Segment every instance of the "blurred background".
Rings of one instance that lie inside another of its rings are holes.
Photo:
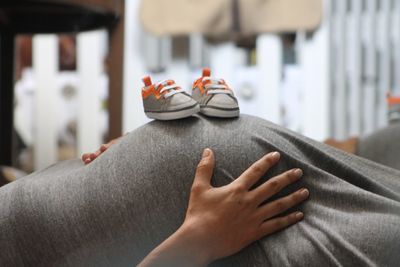
[[[225,79],[237,96],[242,113],[258,116],[320,141],[330,138],[341,139],[368,134],[388,124],[386,94],[400,95],[400,1],[394,0],[137,0],[41,0],[14,0],[0,3],[1,80],[0,85],[0,165],[12,166],[27,174],[61,160],[79,157],[82,153],[95,151],[103,143],[141,126],[149,121],[144,115],[140,90],[142,86],[141,77],[150,74],[154,80],[173,79],[190,93],[192,82],[200,76],[202,67],[210,67],[213,76]]]

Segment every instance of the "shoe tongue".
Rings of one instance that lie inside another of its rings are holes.
[[[204,77],[207,78],[207,82],[205,83],[213,85],[218,85],[223,84],[223,81],[220,79],[213,78],[209,77]]]
[[[178,85],[177,86],[173,80],[166,80],[159,82],[156,87],[157,89],[155,90],[161,90],[166,87],[171,86],[171,87],[166,89],[166,91],[171,92],[171,91],[179,89],[180,87]]]
[[[165,80],[161,82],[160,85],[165,86],[163,87],[168,86],[175,84],[176,83],[172,80]]]

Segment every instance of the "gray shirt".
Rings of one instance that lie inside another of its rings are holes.
[[[360,156],[381,164],[400,170],[400,123],[395,123],[388,126],[360,139],[358,143],[356,154]]]
[[[217,262],[214,266],[398,266],[400,259],[400,171],[348,154],[309,139],[258,118],[242,115],[237,119],[226,120],[197,117],[168,122],[154,121],[128,134],[92,163],[85,167],[80,160],[67,161],[54,165],[0,188],[0,266],[133,266],[179,227],[183,221],[196,166],[200,159],[202,150],[207,147],[214,150],[216,157],[216,167],[212,181],[215,186],[225,185],[237,177],[255,161],[268,152],[279,150],[282,156],[280,162],[263,177],[262,181],[293,167],[303,168],[304,175],[300,182],[285,189],[276,197],[280,197],[302,187],[310,189],[310,200],[297,208],[305,213],[305,220],[285,230],[257,241],[237,254]]]

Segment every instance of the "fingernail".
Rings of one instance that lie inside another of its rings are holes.
[[[210,149],[206,148],[207,149],[204,149],[202,156],[204,158],[209,156],[211,152]]]
[[[271,157],[275,158],[279,158],[280,157],[280,153],[278,152],[273,152],[271,155]]]
[[[304,215],[302,212],[297,212],[295,216],[297,220],[298,219],[302,219]]]
[[[300,192],[302,196],[307,197],[309,195],[309,191],[306,189],[302,189]]]
[[[303,175],[303,171],[300,169],[298,168],[294,170],[294,174],[299,177]]]

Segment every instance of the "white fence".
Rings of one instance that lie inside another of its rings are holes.
[[[156,79],[171,78],[189,89],[191,82],[201,73],[201,66],[210,66],[214,72],[215,76],[222,77],[234,88],[239,99],[242,112],[256,115],[285,126],[318,140],[322,140],[327,137],[344,138],[349,136],[366,134],[386,124],[386,112],[385,95],[388,90],[395,94],[400,94],[400,1],[396,0],[328,0],[324,1],[324,20],[319,29],[312,33],[296,32],[296,64],[290,66],[283,64],[284,48],[280,35],[264,34],[257,37],[256,44],[256,64],[248,65],[249,52],[230,42],[218,45],[210,45],[200,34],[194,34],[189,37],[188,54],[182,57],[173,57],[172,39],[168,37],[156,38],[143,33],[139,25],[137,12],[139,1],[126,1],[124,84],[123,131],[131,131],[149,120],[144,117],[140,93],[141,77],[149,73]],[[95,87],[99,69],[90,69],[97,64],[102,64],[92,49],[96,41],[84,38],[78,38],[79,52],[88,59],[78,61],[83,86],[81,95],[90,95],[90,88]],[[93,150],[99,142],[97,127],[93,127],[92,116],[96,116],[98,105],[94,102],[90,104],[81,102],[81,113],[86,115],[80,118],[79,142],[81,151]],[[39,148],[53,149],[55,139],[43,134],[36,141]],[[36,125],[46,125],[49,114],[41,114],[36,121]],[[38,167],[56,160],[52,157],[37,163]],[[41,66],[37,66],[39,75],[48,75],[40,71]],[[94,101],[88,97],[83,101]],[[34,45],[41,45],[38,40]],[[288,76],[293,78],[289,83]],[[90,63],[85,67],[85,61]]]
[[[325,10],[325,19],[320,27],[315,33],[309,34],[298,32],[296,45],[297,65],[287,66],[283,65],[284,48],[280,36],[275,34],[263,34],[257,37],[255,48],[256,64],[248,64],[249,53],[246,49],[237,47],[233,42],[226,42],[222,44],[209,44],[200,34],[193,34],[188,37],[188,55],[184,57],[173,57],[173,51],[172,38],[167,36],[159,38],[143,33],[137,23],[137,9],[138,1],[129,1],[127,5],[128,18],[126,30],[125,96],[129,95],[124,108],[124,125],[126,131],[136,128],[146,121],[143,114],[139,90],[141,86],[140,79],[145,73],[149,73],[159,79],[172,78],[189,90],[193,80],[201,74],[201,66],[210,66],[215,76],[224,78],[234,89],[239,100],[241,112],[258,116],[300,132],[310,137],[321,140],[330,135],[330,55],[330,6],[328,1]],[[281,77],[288,77],[289,73],[294,73],[296,77],[289,82]],[[136,40],[142,40],[142,44],[138,45]],[[137,91],[132,94],[132,88]]]
[[[105,75],[103,70],[106,40],[106,31],[96,31],[88,33],[82,33],[77,35],[77,72],[59,72],[58,37],[50,34],[40,35],[35,35],[33,39],[33,70],[25,70],[22,79],[16,83],[16,92],[18,104],[16,109],[15,124],[16,129],[23,138],[27,145],[32,145],[34,153],[33,157],[35,169],[43,168],[58,161],[58,139],[64,132],[72,116],[77,123],[77,154],[96,150],[101,145],[104,132],[104,117],[101,111],[101,89],[108,87],[104,82]],[[62,96],[62,90],[69,87],[78,94],[68,99]]]
[[[369,133],[386,124],[386,107],[385,96],[387,92],[391,91],[395,94],[400,93],[400,1],[394,0],[368,0],[362,1],[341,0],[332,2],[332,52],[331,57],[332,67],[332,95],[333,103],[332,107],[334,136],[339,137]]]
[[[284,88],[287,66],[281,63],[284,51],[282,42],[278,35],[266,34],[258,36],[256,43],[257,64],[253,66],[246,65],[245,51],[231,43],[220,45],[208,45],[200,35],[190,36],[188,61],[171,58],[171,37],[155,38],[142,33],[137,26],[132,27],[128,33],[136,32],[137,36],[145,36],[144,40],[144,56],[138,68],[141,72],[165,69],[165,71],[154,73],[156,77],[173,78],[189,87],[190,81],[200,72],[199,65],[210,65],[217,76],[224,77],[236,89],[243,112],[256,115],[293,129],[313,138],[321,140],[329,136],[341,139],[351,136],[367,134],[386,125],[386,107],[385,96],[387,92],[400,93],[400,1],[394,0],[325,0],[324,20],[320,28],[313,33],[297,32],[297,68],[301,74],[297,88]],[[288,108],[284,98],[291,95],[292,105],[296,105],[297,109]],[[288,123],[285,117],[289,116],[288,111],[296,112],[296,118]],[[251,86],[253,100],[242,96],[244,91],[248,93]],[[126,119],[141,112],[131,110],[126,113]],[[138,126],[127,121],[128,130]],[[135,83],[136,88],[140,87],[140,83]]]

